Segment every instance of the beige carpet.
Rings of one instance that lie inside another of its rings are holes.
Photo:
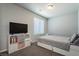
[[[44,48],[37,46],[36,43],[33,43],[32,45],[26,48],[13,53],[9,55],[6,53],[8,52],[1,53],[0,55],[6,56],[64,56],[55,52],[53,52]]]

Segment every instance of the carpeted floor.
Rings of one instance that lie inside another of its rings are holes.
[[[0,54],[2,56],[64,56],[55,52],[53,52],[44,48],[37,46],[36,43],[33,43],[32,45],[28,47],[18,51],[13,53],[9,55],[10,54],[6,54],[8,53],[6,52]]]

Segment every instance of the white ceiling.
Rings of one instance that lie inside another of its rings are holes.
[[[19,3],[19,5],[27,9],[28,9],[33,12],[40,15],[45,17],[48,18],[49,18],[61,15],[68,13],[74,12],[78,10],[79,4],[77,3],[52,3],[55,7],[53,9],[49,10],[48,9],[47,7],[48,3]]]

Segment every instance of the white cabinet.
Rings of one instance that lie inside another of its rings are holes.
[[[25,34],[18,34],[16,35],[11,35],[9,36],[8,45],[8,52],[9,54],[19,50],[27,47],[31,45],[31,41],[33,40],[30,39],[30,35],[28,34],[23,35]]]

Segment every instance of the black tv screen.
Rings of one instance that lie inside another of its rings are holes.
[[[25,33],[29,32],[28,31],[28,24],[24,24],[18,23],[10,22],[10,31],[9,29],[10,32],[8,33],[12,34]]]

